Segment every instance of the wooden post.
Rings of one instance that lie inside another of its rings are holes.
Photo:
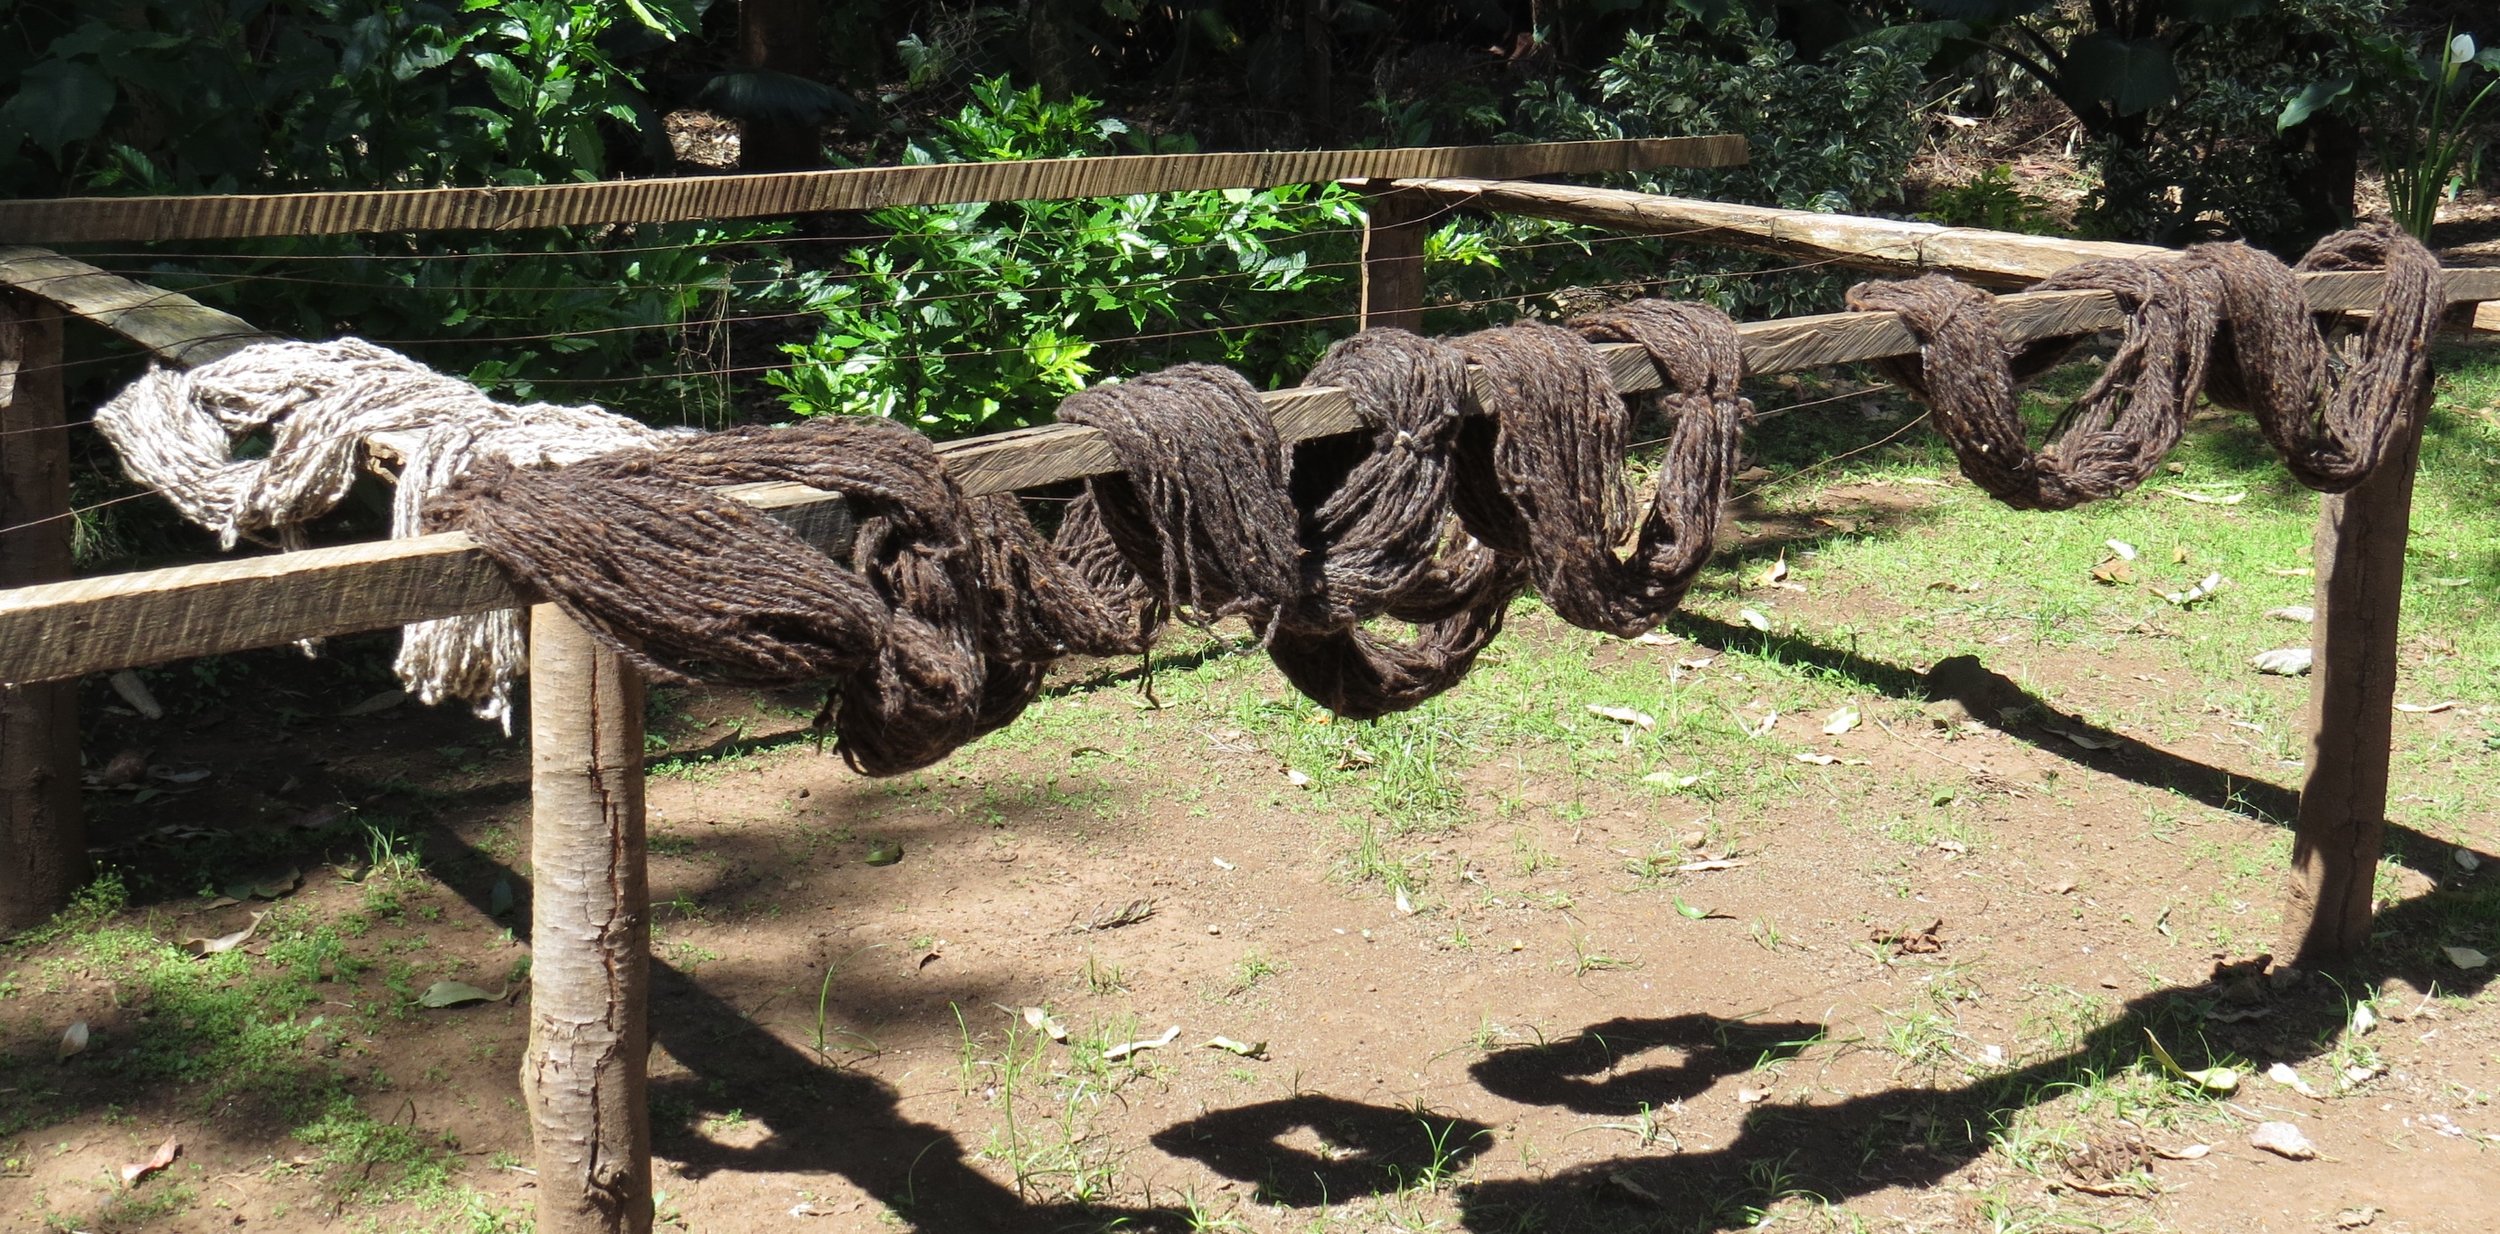
[[[1434,205],[1425,195],[1375,181],[1366,183],[1367,215],[1362,250],[1360,328],[1394,327],[1421,332],[1424,296],[1424,249]]]
[[[529,1044],[520,1075],[537,1143],[540,1234],[648,1234],[654,1221],[647,1086],[648,901],[645,866],[642,683],[633,668],[595,641],[555,605],[531,609],[530,722],[532,745],[532,962]]]
[[[0,931],[36,925],[67,904],[88,873],[79,784],[79,750],[75,679],[0,689]],[[20,294],[0,293],[0,589],[60,580],[71,575],[74,521],[69,515],[69,469],[61,378],[62,320],[56,311]]]
[[[2375,876],[2384,843],[2397,663],[2398,629],[2410,509],[2422,428],[2432,396],[2428,384],[2406,412],[2410,420],[2375,470],[2353,491],[2324,498],[2314,543],[2316,617],[2312,635],[2313,671],[2306,721],[2310,732],[2307,776],[2299,801],[2284,938],[2297,941],[2294,963],[2306,967],[2348,961],[2359,954],[2370,938]]]

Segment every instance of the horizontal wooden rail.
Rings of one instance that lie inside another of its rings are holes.
[[[483,551],[457,533],[104,576],[0,591],[0,682],[33,682],[530,604],[542,598],[514,586]],[[1115,471],[1117,461],[1096,429],[1053,425],[941,445],[940,454],[967,494],[1015,491]],[[1740,325],[1747,370],[1759,374],[1910,354],[1916,340],[1893,313],[1843,313]],[[2016,341],[2081,334],[2116,327],[2123,319],[2114,298],[2100,291],[2015,294],[1998,300],[2006,331]],[[1263,394],[1286,440],[1297,441],[1361,428],[1348,397],[1334,388],[1309,386]],[[2359,309],[2373,303],[2382,277],[2372,272],[2303,275],[2305,291],[2320,310]],[[1624,391],[1655,389],[1660,381],[1639,347],[1611,344],[1600,349]],[[830,501],[830,495],[794,485],[759,485],[734,490],[737,497],[769,510]],[[2450,301],[2500,299],[2500,269],[2450,271]]]
[[[1113,156],[664,178],[577,184],[165,197],[94,197],[0,201],[0,244],[126,242],[474,229],[492,230],[767,217],[884,207],[1032,199],[1079,198],[1224,188],[1259,188],[1350,179],[1451,176],[1497,179],[1679,167],[1717,167],[1744,163],[1747,150],[1742,136],[1717,136],[1442,147]]]
[[[69,313],[129,339],[170,364],[193,366],[215,360],[251,344],[278,339],[240,319],[203,305],[183,295],[138,283],[69,257],[38,248],[0,247],[0,284],[53,304]]]
[[[1825,258],[1839,265],[1882,271],[1940,271],[1984,281],[2029,282],[2085,260],[2169,254],[2173,251],[2152,246],[2029,235],[1917,222],[1735,204],[1629,191],[1562,185],[1512,185],[1488,179],[1442,178],[1400,179],[1398,187],[1415,190],[1444,205],[1474,205],[1490,211],[1587,224],[1625,232],[1663,234],[1694,243],[1750,249],[1794,257]]]
[[[2159,246],[2029,235],[1926,223],[1733,204],[1621,190],[1452,178],[1398,180],[1395,184],[1443,205],[1474,205],[1492,211],[1581,223],[1633,233],[1671,235],[1678,240],[1797,257],[1824,258],[1839,266],[1882,272],[1941,272],[1981,284],[2020,286],[2086,260],[2169,256],[2176,252]],[[2463,327],[2478,331],[2500,331],[2500,304],[2486,304]]]

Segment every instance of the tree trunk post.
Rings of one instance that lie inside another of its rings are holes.
[[[1424,250],[1434,205],[1423,193],[1395,188],[1382,181],[1370,181],[1363,188],[1367,207],[1362,249],[1360,328],[1392,327],[1421,332],[1425,291]]]
[[[2404,411],[2409,420],[2377,468],[2355,489],[2323,498],[2314,544],[2315,616],[2311,689],[2306,719],[2310,737],[2307,773],[2299,804],[2283,935],[2296,946],[2294,964],[2309,967],[2350,961],[2366,946],[2371,932],[2375,876],[2384,845],[2398,651],[2398,629],[2411,501],[2422,430],[2432,393],[2428,384]]]
[[[644,689],[633,668],[593,639],[554,604],[531,609],[530,722],[532,745],[532,961],[529,1044],[520,1076],[537,1144],[540,1234],[647,1234],[654,1222],[647,1087],[648,901],[645,865],[643,746]]]
[[[0,931],[35,926],[65,906],[88,874],[79,783],[77,682],[72,680],[0,688]],[[69,469],[61,376],[62,318],[47,306],[13,293],[0,293],[0,589],[65,579],[71,575],[74,520],[70,514]]]

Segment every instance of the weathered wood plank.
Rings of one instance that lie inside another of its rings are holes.
[[[0,688],[0,931],[33,927],[67,905],[89,874],[79,782],[80,756],[76,682],[68,680]],[[0,587],[16,587],[68,578],[72,574],[74,522],[70,515],[70,465],[61,370],[62,320],[50,305],[0,291]]]
[[[543,598],[518,592],[464,536],[444,535],[205,564],[0,591],[0,681],[38,681],[528,604]],[[1043,486],[1116,470],[1116,461],[1096,430],[1054,424],[940,446],[940,452],[967,492],[977,495]],[[1758,374],[1869,360],[1911,352],[1916,342],[1893,314],[1831,314],[1739,325],[1747,371]],[[2101,291],[2013,294],[1998,301],[2007,333],[2018,341],[2114,328],[2123,321],[2113,298]],[[1302,440],[1361,427],[1342,391],[1299,387],[1263,395],[1287,440]],[[2358,308],[2373,302],[2378,277],[2368,272],[2304,275],[2304,285],[2320,309]],[[1601,347],[1625,392],[1655,389],[1659,379],[1637,346]],[[2500,299],[2500,269],[2450,271],[2451,300]],[[777,510],[825,500],[825,494],[791,485],[740,489],[739,499]]]
[[[2025,283],[2086,259],[2162,255],[2171,251],[2151,246],[2026,235],[1925,223],[1733,204],[1621,190],[1562,185],[1521,184],[1442,177],[1397,182],[1447,205],[1473,205],[1487,210],[1589,224],[1634,233],[1668,235],[1682,242],[1765,251],[1791,257],[1827,258],[1840,265],[1882,271],[1935,270],[1983,280]]]
[[[2174,252],[2157,246],[2008,233],[1990,230],[1733,204],[1601,188],[1437,178],[1401,180],[1397,183],[1441,202],[1670,237],[1682,242],[1740,248],[1793,257],[1825,258],[1840,266],[1882,272],[1940,272],[1985,285],[2020,286],[2086,260],[2169,256]],[[2375,296],[2375,283],[2356,285],[2353,302],[2326,302],[2314,282],[2309,293],[2320,309],[2364,309]],[[2467,270],[2452,271],[2450,302],[2490,298],[2468,293],[2477,288],[2500,292],[2500,283],[2453,282]],[[2486,305],[2463,325],[2468,329],[2500,331],[2500,305]]]
[[[558,185],[171,197],[90,197],[0,202],[0,242],[57,244],[475,229],[485,230],[769,217],[892,206],[1085,197],[1422,176],[1514,178],[1680,166],[1727,166],[1745,161],[1742,136],[1703,137],[1388,149],[1138,155],[669,178]]]
[[[1424,252],[1435,204],[1422,194],[1386,185],[1366,185],[1368,213],[1363,237],[1359,324],[1364,329],[1388,327],[1421,331],[1425,290]]]
[[[276,339],[239,318],[205,306],[185,296],[111,274],[81,261],[38,248],[0,247],[0,284],[47,302],[135,342],[169,363],[190,366],[213,361],[251,344]]]

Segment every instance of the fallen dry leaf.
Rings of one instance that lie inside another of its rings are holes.
[[[1941,936],[1942,919],[1938,918],[1921,927],[1907,930],[1876,930],[1870,939],[1880,946],[1892,947],[1899,955],[1939,953],[1946,942]]]
[[[120,1167],[120,1178],[125,1187],[131,1186],[148,1175],[168,1167],[179,1154],[180,1146],[177,1137],[169,1136],[147,1159],[139,1162],[127,1163]]]
[[[1861,715],[1855,708],[1843,706],[1827,714],[1822,730],[1827,735],[1842,735],[1858,727],[1861,721]]]
[[[2219,495],[2197,493],[2173,488],[2157,488],[2157,492],[2197,504],[2212,505],[2237,505],[2246,499],[2246,492],[2235,492]]]
[[[72,1022],[65,1030],[56,1048],[56,1061],[64,1061],[86,1049],[91,1039],[90,1028],[85,1020]]]
[[[1775,585],[1788,578],[1789,570],[1783,553],[1777,560],[1760,572],[1755,581],[1757,585]]]
[[[1740,1104],[1756,1104],[1767,1100],[1771,1093],[1770,1089],[1740,1088],[1735,1097]]]
[[[404,689],[391,689],[373,695],[338,712],[340,717],[358,717],[376,714],[396,708],[407,702],[411,695]]]
[[[2056,723],[2044,722],[2041,726],[2043,730],[2064,739],[2085,750],[2098,751],[2113,749],[2123,744],[2121,739],[2096,735]]]
[[[2240,1074],[2231,1068],[2212,1068],[2192,1070],[2183,1068],[2148,1028],[2144,1033],[2157,1061],[2170,1073],[2193,1084],[2206,1091],[2217,1093],[2231,1093],[2239,1087]]]
[[[2165,1147],[2155,1147],[2152,1151],[2156,1155],[2167,1159],[2189,1161],[2202,1159],[2209,1155],[2211,1150],[2209,1145],[2198,1143],[2173,1148]]]
[[[2228,582],[2220,573],[2210,573],[2197,583],[2184,591],[2162,593],[2164,599],[2175,606],[2189,607],[2211,598]]]
[[[2297,1126],[2287,1122],[2270,1121],[2261,1123],[2249,1134],[2250,1146],[2296,1161],[2311,1160],[2319,1155],[2315,1146]]]
[[[1741,623],[1757,631],[1767,632],[1770,628],[1770,622],[1767,616],[1756,610],[1748,607],[1739,609],[1738,616]]]
[[[183,940],[181,945],[197,959],[229,951],[247,941],[255,932],[266,914],[253,914],[248,924],[242,929],[213,938],[196,937]]]
[[[2138,555],[2136,548],[2126,541],[2115,539],[2109,539],[2104,542],[2105,546],[2116,558],[2127,561],[2136,560]]]
[[[1021,1009],[1020,1016],[1027,1026],[1042,1032],[1055,1042],[1064,1043],[1067,1039],[1067,1031],[1062,1023],[1049,1015],[1043,1007],[1027,1006]]]
[[[2394,704],[2394,711],[2411,714],[2434,714],[2452,709],[2457,705],[2454,700],[2444,700],[2439,702],[2428,704],[2419,704],[2400,702]]]
[[[1103,1056],[1107,1061],[1116,1061],[1143,1050],[1167,1047],[1177,1039],[1181,1030],[1176,1024],[1157,1038],[1136,1040],[1111,1046],[1105,1049]]]
[[[1696,774],[1680,774],[1670,771],[1658,771],[1641,776],[1641,782],[1677,789],[1689,788],[1699,783],[1703,776]]]
[[[1799,753],[1793,756],[1795,761],[1813,765],[1828,766],[1837,764],[1840,760],[1835,756],[1810,751]]]
[[[1154,902],[1147,898],[1139,898],[1116,905],[1107,905],[1097,909],[1090,917],[1074,922],[1064,928],[1063,933],[1079,933],[1106,930],[1138,923],[1150,918],[1155,910]]]
[[[2251,663],[2262,673],[2285,676],[2300,676],[2312,672],[2313,654],[2309,647],[2273,649],[2261,652],[2252,658]]]
[[[2136,573],[2129,561],[2115,556],[2103,560],[2092,568],[2091,577],[2101,583],[2116,586],[2132,585],[2136,580]]]
[[[1657,724],[1655,718],[1647,713],[1626,707],[1595,704],[1586,704],[1586,710],[1591,714],[1620,723],[1640,728],[1645,731],[1653,730]]]
[[[432,984],[417,1000],[419,1006],[431,1009],[443,1009],[480,1002],[498,1001],[510,994],[509,986],[503,993],[489,992],[470,984],[453,980],[441,980]]]
[[[2309,605],[2289,605],[2266,610],[2264,614],[2266,618],[2302,623],[2313,623],[2315,619],[2315,608]]]
[[[1748,864],[1745,859],[1723,858],[1703,860],[1681,863],[1676,868],[1677,872],[1686,873],[1715,871],[1739,868]]]
[[[1202,1048],[1210,1048],[1219,1049],[1246,1058],[1264,1058],[1267,1048],[1267,1042],[1245,1043],[1225,1036],[1217,1035],[1202,1043]]]
[[[2320,1095],[2292,1067],[2278,1061],[2270,1066],[2265,1073],[2268,1079],[2303,1096],[2315,1098]]]
[[[2339,1211],[2335,1218],[2335,1226],[2339,1229],[2356,1229],[2373,1224],[2379,1211],[2375,1206],[2363,1206]]]
[[[2469,970],[2481,968],[2489,963],[2489,957],[2481,951],[2471,948],[2459,946],[2447,946],[2442,949],[2450,962],[2460,969]]]

